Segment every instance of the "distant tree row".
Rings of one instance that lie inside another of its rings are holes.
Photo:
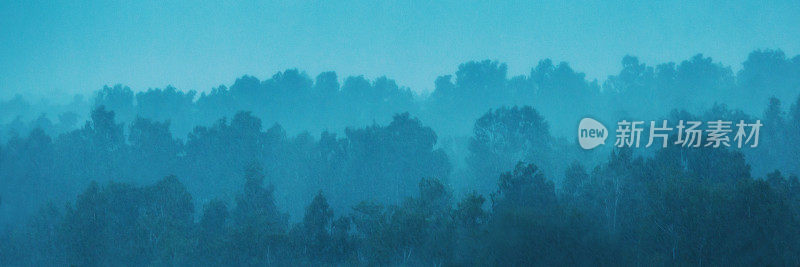
[[[412,192],[419,177],[449,177],[451,168],[447,155],[436,146],[437,135],[407,113],[397,114],[387,126],[374,125],[357,129],[347,129],[342,137],[324,131],[318,139],[305,132],[290,138],[278,124],[263,131],[261,120],[245,112],[238,113],[231,119],[222,118],[209,127],[196,127],[184,141],[172,136],[169,122],[157,122],[141,118],[135,118],[126,131],[115,119],[115,113],[101,106],[92,112],[92,118],[82,128],[63,133],[53,139],[38,128],[25,137],[16,137],[0,147],[0,194],[4,202],[0,208],[4,213],[19,215],[6,217],[0,220],[6,223],[25,216],[50,199],[65,201],[73,197],[92,181],[103,182],[110,181],[140,183],[149,183],[168,175],[178,175],[201,203],[216,198],[232,202],[235,190],[241,187],[242,181],[236,178],[244,167],[253,162],[262,164],[271,182],[287,191],[278,198],[283,203],[292,203],[291,214],[300,214],[303,206],[294,204],[324,188],[340,196],[333,205],[340,210],[360,200],[372,200],[382,203],[392,203],[400,201]]]
[[[769,50],[753,52],[737,74],[701,55],[678,64],[644,65],[632,56],[623,58],[623,70],[599,85],[564,64],[543,60],[529,75],[507,78],[506,65],[490,61],[462,63],[455,75],[437,78],[432,95],[422,99],[387,78],[347,77],[341,86],[334,72],[320,74],[315,80],[296,70],[284,71],[264,81],[248,76],[200,95],[171,88],[135,92],[122,86],[107,87],[97,93],[90,106],[78,98],[66,105],[29,104],[20,97],[1,103],[0,120],[18,111],[23,115],[0,127],[0,261],[0,265],[558,265],[800,265],[800,186],[796,174],[800,173],[800,58]],[[569,136],[582,116],[592,116],[613,129],[618,120],[762,120],[758,148],[681,148],[613,149],[610,143],[588,152],[579,148]],[[30,111],[44,107],[52,111],[91,110],[85,124],[77,113],[61,112],[57,123]]]
[[[318,132],[390,122],[393,114],[407,112],[428,122],[442,136],[462,136],[470,134],[473,120],[489,109],[501,106],[532,105],[551,121],[552,130],[556,136],[565,136],[572,132],[572,124],[583,116],[590,115],[611,121],[623,117],[647,118],[663,115],[674,109],[683,109],[697,114],[720,102],[754,115],[773,97],[785,103],[793,101],[800,93],[800,56],[788,57],[780,50],[758,50],[751,53],[738,73],[700,54],[679,63],[667,63],[650,66],[640,62],[636,57],[627,56],[622,59],[620,72],[600,82],[587,80],[584,74],[573,70],[567,62],[555,63],[548,59],[540,61],[527,75],[508,77],[507,65],[494,61],[471,61],[460,65],[454,75],[439,76],[434,83],[434,89],[428,97],[421,96],[385,77],[370,80],[360,76],[345,77],[341,82],[335,72],[323,72],[313,79],[303,72],[293,69],[279,72],[264,81],[248,75],[239,78],[229,87],[220,85],[209,92],[181,91],[173,87],[135,92],[123,85],[107,86],[98,91],[88,104],[78,97],[67,105],[50,105],[45,102],[32,104],[19,97],[0,103],[5,108],[0,111],[0,123],[6,124],[0,140],[16,133],[24,135],[38,126],[50,134],[56,134],[73,128],[88,106],[103,107],[116,112],[118,120],[126,124],[139,117],[160,121],[171,120],[173,129],[179,135],[189,134],[194,126],[210,124],[220,117],[231,117],[239,110],[247,110],[265,121],[279,123],[294,134],[303,131]],[[43,113],[58,117],[58,122],[49,122],[56,117],[39,117]]]
[[[52,137],[38,128],[25,137],[15,137],[0,146],[0,183],[1,211],[15,215],[0,220],[7,223],[25,217],[49,200],[68,201],[92,181],[107,182],[151,183],[167,175],[177,175],[201,204],[213,199],[234,200],[233,193],[243,182],[235,177],[252,161],[261,164],[272,184],[285,189],[277,198],[295,218],[302,213],[301,201],[322,189],[339,196],[331,202],[336,211],[341,211],[362,200],[369,200],[384,204],[397,203],[414,191],[416,181],[421,177],[438,177],[459,193],[474,191],[486,195],[495,190],[494,178],[520,161],[533,163],[553,173],[563,173],[573,160],[592,167],[602,163],[602,153],[608,153],[608,147],[584,152],[571,141],[552,136],[549,122],[533,107],[503,107],[489,111],[475,121],[472,136],[466,140],[441,142],[435,132],[407,113],[397,115],[385,126],[375,124],[362,128],[347,128],[342,136],[324,131],[317,137],[304,132],[290,137],[279,124],[263,129],[261,120],[246,112],[239,112],[230,120],[224,117],[210,126],[198,126],[184,139],[176,138],[170,130],[170,122],[159,122],[138,117],[126,128],[115,120],[115,113],[101,106],[92,112],[92,118],[83,127]],[[758,177],[778,169],[791,175],[800,173],[797,156],[800,151],[800,114],[797,102],[786,112],[775,97],[762,115],[757,117],[718,104],[698,117],[685,111],[674,110],[665,118],[674,123],[680,120],[762,120],[764,124],[759,140],[759,147],[742,149],[742,155]],[[651,149],[642,154],[647,157],[655,152]]]

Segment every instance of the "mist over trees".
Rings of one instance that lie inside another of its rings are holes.
[[[800,77],[800,56],[788,57],[779,50],[752,51],[738,73],[700,54],[684,61],[650,66],[629,55],[621,59],[621,70],[604,81],[589,81],[565,62],[539,61],[527,75],[509,77],[506,64],[489,60],[462,63],[453,74],[434,79],[435,90],[424,97],[388,78],[338,77],[334,71],[313,76],[292,68],[264,80],[247,75],[207,92],[183,91],[173,87],[135,92],[124,85],[105,86],[89,99],[78,96],[62,105],[44,99],[36,103],[18,96],[0,103],[0,265],[612,265],[800,265]],[[611,132],[619,120],[760,120],[764,124],[757,148],[612,148],[611,142],[588,152],[575,145],[577,121],[588,116],[603,122]]]

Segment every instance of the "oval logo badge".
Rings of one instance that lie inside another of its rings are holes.
[[[587,150],[592,149],[602,144],[605,144],[605,141],[608,135],[608,131],[606,127],[598,121],[590,118],[584,118],[579,122],[578,133],[578,138],[579,144],[582,148]]]

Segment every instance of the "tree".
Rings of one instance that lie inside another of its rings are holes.
[[[98,108],[103,106],[116,113],[121,121],[128,121],[134,117],[136,111],[134,108],[134,96],[133,92],[129,87],[118,84],[111,87],[105,86],[96,93],[94,100],[94,108]]]
[[[102,188],[93,182],[86,191],[79,196],[74,206],[68,206],[65,216],[61,242],[66,243],[68,263],[78,265],[107,265],[156,263],[172,265],[179,265],[186,262],[186,257],[190,251],[190,231],[193,224],[193,207],[191,197],[182,184],[174,177],[167,177],[154,185],[140,188],[127,184],[113,182]]]
[[[196,260],[195,264],[207,266],[217,266],[232,262],[234,258],[231,254],[231,249],[229,213],[226,205],[223,201],[217,200],[212,200],[204,206],[203,214],[199,222],[197,235],[198,241],[194,256]]]
[[[797,93],[800,88],[800,65],[795,56],[795,61],[787,57],[782,50],[755,50],[749,54],[746,61],[742,63],[742,68],[737,74],[737,96],[747,101],[754,101],[761,103],[767,100],[771,97],[775,97],[780,100],[786,102],[790,101]],[[747,111],[753,113],[759,111],[752,105],[745,102],[739,104]]]
[[[173,138],[169,128],[171,124],[167,121],[162,123],[152,121],[148,119],[137,117],[131,125],[128,137],[131,155],[130,168],[137,174],[136,177],[162,177],[174,173],[179,166],[179,156],[183,150],[182,142]],[[137,168],[142,165],[146,165],[149,168]]]
[[[503,171],[511,168],[520,161],[532,162],[546,166],[550,166],[551,149],[552,139],[549,132],[549,125],[537,111],[530,106],[516,107],[509,108],[504,107],[488,112],[476,121],[473,131],[473,135],[469,141],[469,153],[467,157],[467,163],[474,177],[472,182],[480,192],[489,192],[494,190],[494,182],[490,182]]]
[[[353,184],[352,190],[334,194],[347,199],[346,203],[357,203],[361,200],[368,199],[383,203],[396,203],[402,201],[403,197],[414,192],[416,182],[421,177],[449,177],[451,166],[446,154],[440,148],[436,148],[437,136],[431,128],[422,125],[420,120],[412,117],[407,113],[395,115],[391,123],[386,126],[373,125],[362,129],[347,129],[344,143],[347,161],[345,165],[347,172],[345,177]],[[369,192],[385,192],[377,197]]]
[[[564,197],[569,199],[579,197],[579,194],[585,189],[583,188],[589,181],[589,176],[583,166],[579,162],[575,161],[576,162],[571,163],[565,172],[565,177],[562,184],[562,190]]]
[[[330,208],[321,190],[314,198],[307,208],[301,226],[301,233],[303,240],[304,250],[311,257],[328,263],[331,259],[330,255],[332,251],[331,229],[331,225],[333,221],[333,212]]]
[[[281,236],[287,231],[288,218],[278,210],[274,200],[272,187],[263,187],[264,175],[261,168],[258,164],[251,164],[245,171],[245,180],[243,193],[236,198],[236,206],[232,213],[233,222],[235,227],[232,241],[233,249],[240,252],[240,256],[236,258],[236,263],[245,265],[258,264],[268,264],[274,261],[278,252]]]

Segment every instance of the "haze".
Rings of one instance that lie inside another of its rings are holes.
[[[433,80],[439,75],[455,72],[457,64],[476,59],[491,59],[507,63],[510,75],[525,74],[542,58],[569,62],[573,68],[601,81],[618,70],[620,59],[627,54],[636,55],[644,63],[678,62],[700,52],[737,71],[749,52],[757,49],[780,48],[789,55],[800,53],[800,6],[792,1],[715,1],[700,3],[693,1],[666,1],[635,6],[619,1],[580,1],[561,3],[534,3],[523,1],[510,3],[401,1],[393,2],[355,1],[343,3],[308,1],[287,4],[283,1],[220,3],[192,1],[127,1],[89,5],[89,1],[3,1],[0,7],[0,100],[19,94],[34,99],[46,96],[51,99],[69,100],[74,93],[90,94],[106,85],[125,84],[137,92],[172,85],[182,90],[207,91],[221,84],[228,85],[245,73],[264,79],[287,68],[299,68],[313,75],[325,71],[336,71],[340,78],[364,74],[368,79],[385,75],[420,93],[433,91]]]

